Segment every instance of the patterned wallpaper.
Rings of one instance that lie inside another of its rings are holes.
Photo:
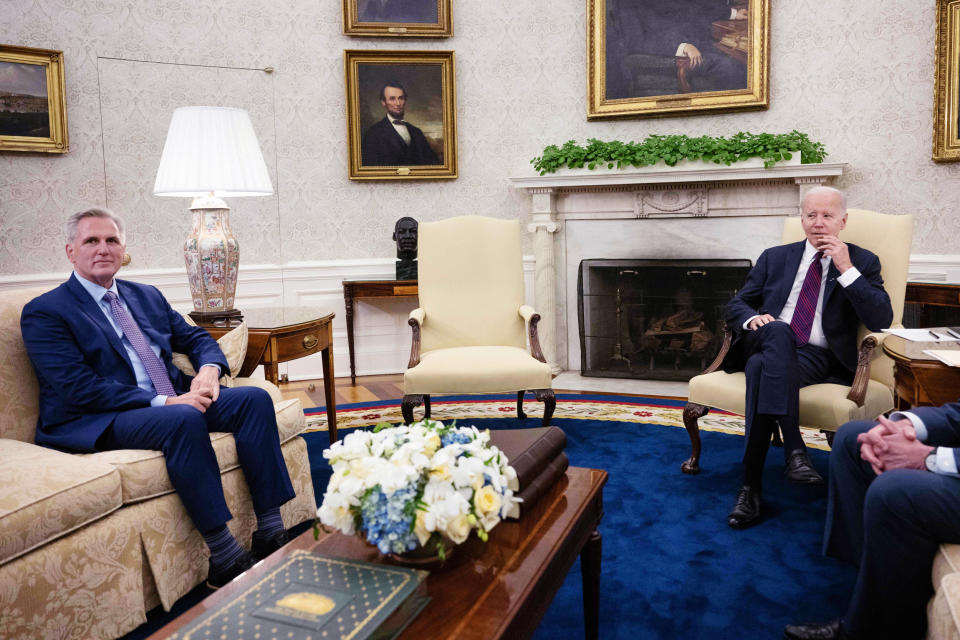
[[[533,173],[528,162],[547,144],[588,137],[638,139],[654,133],[729,135],[739,130],[781,132],[797,128],[826,143],[830,161],[850,163],[851,170],[840,185],[848,191],[851,206],[918,214],[914,253],[951,255],[960,232],[960,164],[937,165],[930,161],[935,2],[907,3],[897,0],[851,0],[826,6],[819,0],[772,1],[772,107],[764,112],[587,123],[585,115],[585,0],[552,0],[547,13],[540,2],[454,0],[455,37],[443,40],[356,39],[341,35],[340,3],[333,0],[233,0],[129,2],[125,0],[3,0],[0,42],[65,50],[70,153],[64,156],[0,153],[0,274],[15,275],[67,270],[60,227],[67,214],[90,204],[111,206],[128,218],[128,244],[139,268],[182,267],[181,245],[188,226],[187,199],[153,197],[152,186],[171,111],[178,106],[206,103],[240,106],[250,111],[277,191],[273,197],[229,200],[244,264],[393,257],[392,224],[405,214],[424,221],[465,214],[526,218],[529,197],[508,187],[508,177]],[[455,50],[460,177],[455,181],[356,183],[348,181],[342,54],[348,48]]]

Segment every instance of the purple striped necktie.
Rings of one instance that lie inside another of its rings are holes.
[[[158,395],[173,397],[177,395],[164,365],[150,347],[134,319],[126,310],[115,293],[108,290],[103,296],[110,304],[112,315],[140,359]]]
[[[796,335],[798,346],[807,343],[810,335],[820,292],[822,276],[822,268],[821,259],[824,252],[817,252],[808,269],[800,291],[792,319],[790,324]]]

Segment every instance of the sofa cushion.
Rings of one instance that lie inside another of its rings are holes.
[[[125,449],[75,455],[104,464],[111,465],[119,471],[122,490],[122,499],[124,504],[129,504],[172,492],[173,488],[166,470],[165,461],[162,452],[154,450]],[[281,444],[294,437],[305,429],[305,420],[300,401],[296,398],[274,404]],[[240,466],[234,440],[231,434],[222,432],[214,432],[209,435],[222,474]]]
[[[122,506],[120,476],[115,468],[107,464],[16,440],[0,439],[0,487],[17,488],[0,492],[0,565],[104,516]]]
[[[233,386],[232,381],[239,373],[246,355],[248,339],[248,327],[244,321],[238,326],[216,340],[227,361],[229,368],[229,372],[222,372],[221,383],[225,386]],[[173,352],[172,357],[173,364],[188,376],[195,376],[196,372],[188,356],[181,353]],[[183,316],[187,323],[196,326],[189,316]]]
[[[19,289],[0,292],[0,411],[4,418],[0,422],[0,438],[7,438],[33,443],[37,421],[39,392],[36,377],[23,342],[20,327],[20,316],[24,305],[50,288]]]

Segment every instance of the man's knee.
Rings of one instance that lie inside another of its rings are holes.
[[[792,346],[795,346],[795,335],[791,326],[787,323],[782,321],[776,320],[760,327],[758,330],[765,344],[776,342],[788,343]]]
[[[865,526],[878,525],[889,522],[892,517],[900,520],[909,519],[911,514],[915,511],[917,502],[916,498],[917,492],[916,481],[918,477],[926,472],[909,469],[894,469],[883,473],[871,482],[866,494],[864,504],[864,520]]]

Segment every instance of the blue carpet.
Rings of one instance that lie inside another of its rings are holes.
[[[771,449],[764,478],[764,515],[760,524],[739,532],[726,526],[726,517],[739,486],[743,437],[719,432],[701,432],[703,443],[702,472],[694,477],[680,473],[679,465],[690,453],[689,437],[682,428],[601,420],[558,418],[553,423],[567,432],[567,452],[571,465],[605,469],[610,475],[604,491],[605,515],[599,529],[603,539],[599,637],[606,639],[700,639],[781,638],[783,625],[802,620],[830,620],[842,614],[856,578],[853,568],[820,554],[827,490],[787,483],[782,476],[782,450]],[[539,640],[583,637],[583,620],[579,562],[571,570],[534,636]],[[321,500],[331,472],[321,453],[328,445],[327,432],[305,433],[317,499]],[[199,600],[205,592],[199,588],[181,600],[170,614],[152,611],[149,622],[127,636],[128,640],[144,637]],[[481,428],[498,429],[540,425],[537,419],[520,423],[514,417],[461,420]],[[826,475],[828,452],[810,449],[810,455],[818,469]],[[646,402],[644,398],[601,396],[604,401]],[[389,403],[366,403],[340,406],[338,410],[380,406]],[[684,402],[656,399],[656,405],[682,407]]]
[[[605,469],[610,475],[604,491],[605,515],[599,529],[603,539],[600,618],[600,638],[655,639],[780,638],[785,624],[808,620],[829,620],[842,615],[855,580],[854,568],[820,554],[827,489],[790,484],[782,476],[782,450],[771,448],[764,478],[764,508],[761,522],[748,530],[734,531],[725,522],[739,486],[743,437],[719,432],[703,432],[702,473],[692,477],[681,473],[679,465],[690,453],[689,437],[684,429],[634,423],[558,418],[553,423],[567,433],[567,452],[571,465]],[[535,635],[538,640],[582,637],[583,617],[579,561],[571,570]],[[327,443],[326,431],[306,434],[316,491],[319,501],[331,472],[321,454]],[[461,420],[482,429],[518,428],[521,424],[514,418]],[[815,466],[826,475],[828,452],[810,449]],[[539,421],[529,420],[525,424],[539,427]],[[658,405],[672,402],[656,399]]]

